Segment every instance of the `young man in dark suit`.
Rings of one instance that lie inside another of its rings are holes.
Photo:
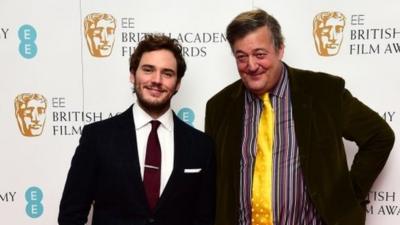
[[[71,164],[60,205],[58,221],[60,225],[82,225],[86,223],[89,210],[93,204],[93,225],[141,225],[148,224],[171,225],[212,225],[214,221],[214,202],[215,174],[213,144],[210,138],[180,120],[170,108],[170,100],[178,90],[186,68],[180,45],[176,40],[163,35],[148,35],[138,45],[130,60],[130,78],[138,102],[122,113],[112,118],[85,126],[82,135]]]
[[[227,27],[227,38],[234,56],[241,79],[226,87],[208,101],[206,110],[205,131],[213,137],[216,143],[217,184],[216,211],[216,225],[336,225],[361,225],[365,223],[365,199],[374,181],[384,166],[394,142],[394,133],[388,125],[379,115],[350,94],[342,78],[326,74],[292,68],[281,61],[284,53],[284,45],[279,22],[262,10],[253,10],[239,14]],[[355,142],[359,148],[349,170],[342,137]]]

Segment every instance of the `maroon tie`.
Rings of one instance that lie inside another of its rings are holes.
[[[147,197],[149,205],[151,210],[154,211],[157,202],[159,197],[160,191],[160,182],[161,160],[161,151],[159,139],[157,134],[157,130],[160,124],[160,122],[156,120],[151,121],[152,128],[148,138],[146,154],[144,170],[144,184]]]

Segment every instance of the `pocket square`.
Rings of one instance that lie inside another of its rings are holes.
[[[184,169],[184,173],[199,173],[201,170],[201,168],[189,168],[191,169],[187,168],[189,169]]]

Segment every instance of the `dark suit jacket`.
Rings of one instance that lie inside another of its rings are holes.
[[[340,78],[326,74],[307,71],[287,67],[294,118],[296,137],[298,141],[300,161],[305,183],[310,197],[317,210],[327,225],[360,225],[365,223],[365,198],[374,181],[384,166],[394,142],[394,135],[391,129],[381,117],[351,95],[344,87],[344,81]],[[239,183],[242,133],[244,106],[244,94],[245,88],[240,80],[223,89],[208,101],[206,111],[205,131],[216,141],[217,175],[217,182],[216,225],[233,225],[238,224],[239,202]],[[345,152],[342,137],[357,143],[359,148],[350,170],[347,165]]]
[[[88,213],[93,202],[93,225],[142,225],[147,224],[170,225],[211,225],[214,221],[215,195],[215,164],[213,144],[209,137],[183,122],[174,115],[174,165],[172,173],[156,207],[154,214],[150,212],[145,195],[145,191],[140,172],[138,157],[134,122],[131,107],[121,114],[109,119],[91,124],[84,127],[80,141],[72,160],[60,205],[60,209],[58,221],[60,225],[83,225],[87,220]],[[199,173],[185,173],[184,169],[202,168]]]

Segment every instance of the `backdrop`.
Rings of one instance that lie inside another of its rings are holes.
[[[182,120],[203,131],[205,102],[214,94],[225,86],[239,78],[225,35],[225,27],[238,13],[255,8],[265,9],[280,21],[286,41],[284,61],[294,67],[327,72],[343,77],[349,90],[361,100],[379,113],[399,135],[398,103],[400,78],[399,60],[400,50],[400,2],[393,0],[380,1],[366,0],[343,1],[291,0],[274,1],[270,0],[213,0],[191,1],[180,0],[124,1],[66,1],[38,0],[34,1],[0,0],[0,67],[1,71],[0,92],[0,154],[0,220],[2,224],[13,225],[56,225],[59,203],[72,156],[77,145],[83,125],[104,119],[123,111],[134,101],[129,80],[129,56],[146,32],[165,33],[180,40],[183,45],[188,68],[180,90],[174,98],[172,107]],[[398,146],[397,141],[385,168],[374,185],[368,197],[371,202],[368,206],[367,225],[400,225],[400,183],[398,173],[400,169]],[[348,159],[350,164],[357,148],[354,144],[346,142]],[[333,24],[334,29],[325,28],[326,24]]]

